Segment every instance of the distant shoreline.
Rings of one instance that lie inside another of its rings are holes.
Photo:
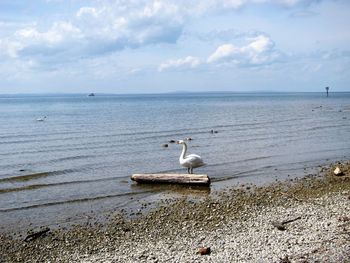
[[[155,95],[196,95],[205,94],[212,95],[219,94],[281,94],[285,95],[292,94],[326,94],[326,91],[272,91],[264,90],[260,91],[259,90],[255,91],[188,91],[179,91],[147,93],[113,93],[97,92],[93,92],[97,96],[139,96],[146,95],[144,96]],[[0,93],[0,99],[2,95],[3,96],[21,96],[32,97],[43,96],[47,97],[52,96],[86,96],[92,92],[88,92],[68,93],[53,92],[51,93]],[[335,91],[331,90],[328,94],[350,93],[350,91]]]

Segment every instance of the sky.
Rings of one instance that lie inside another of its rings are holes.
[[[208,91],[323,91],[328,85],[331,91],[350,91],[350,0],[162,0],[0,0],[0,93],[157,93],[183,91],[193,92]]]

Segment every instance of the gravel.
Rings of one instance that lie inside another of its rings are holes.
[[[171,235],[155,240],[144,237],[131,243],[125,243],[117,250],[112,253],[98,253],[92,256],[75,254],[72,258],[78,258],[83,262],[281,262],[288,259],[292,262],[350,262],[350,224],[345,224],[338,219],[343,215],[350,215],[350,204],[344,194],[338,193],[311,200],[300,204],[296,202],[289,203],[287,207],[283,206],[273,207],[263,207],[248,214],[247,220],[234,220],[215,230],[200,230],[183,233],[175,236]],[[301,215],[301,219],[286,225],[286,231],[277,230],[270,222],[283,220]],[[202,256],[196,253],[201,246],[210,247],[212,252],[209,256]],[[201,225],[205,228],[205,218]]]
[[[184,198],[174,201],[165,201],[156,209],[132,219],[117,214],[108,224],[102,225],[98,223],[90,226],[76,226],[68,230],[60,230],[52,231],[44,237],[40,237],[30,242],[23,242],[23,239],[5,236],[0,236],[0,262],[286,262],[350,262],[350,162],[320,168],[320,173],[296,181],[279,183],[263,187],[235,188],[220,192],[203,199]],[[293,222],[283,224],[285,231],[278,230],[271,222],[281,222],[289,220]],[[344,176],[333,176],[334,166],[340,166]],[[204,255],[198,253],[201,247],[210,247],[210,254]]]

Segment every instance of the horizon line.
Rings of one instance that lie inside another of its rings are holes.
[[[88,95],[92,93],[96,95],[155,95],[178,94],[193,94],[208,93],[206,94],[213,93],[222,93],[220,94],[227,93],[227,94],[234,93],[289,93],[326,93],[326,91],[284,91],[264,90],[258,90],[254,91],[175,91],[161,92],[141,93],[143,92],[137,93],[120,93],[98,92],[29,92],[7,93],[0,93],[0,96],[17,95]],[[335,90],[328,93],[349,93],[350,91],[339,91]]]

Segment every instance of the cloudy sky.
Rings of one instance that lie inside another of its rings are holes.
[[[326,85],[337,91],[350,91],[350,0],[344,0],[162,0],[35,0],[31,1],[15,0],[0,0],[0,93],[71,92],[144,93],[183,91],[253,91],[264,90],[287,91],[323,91]]]

